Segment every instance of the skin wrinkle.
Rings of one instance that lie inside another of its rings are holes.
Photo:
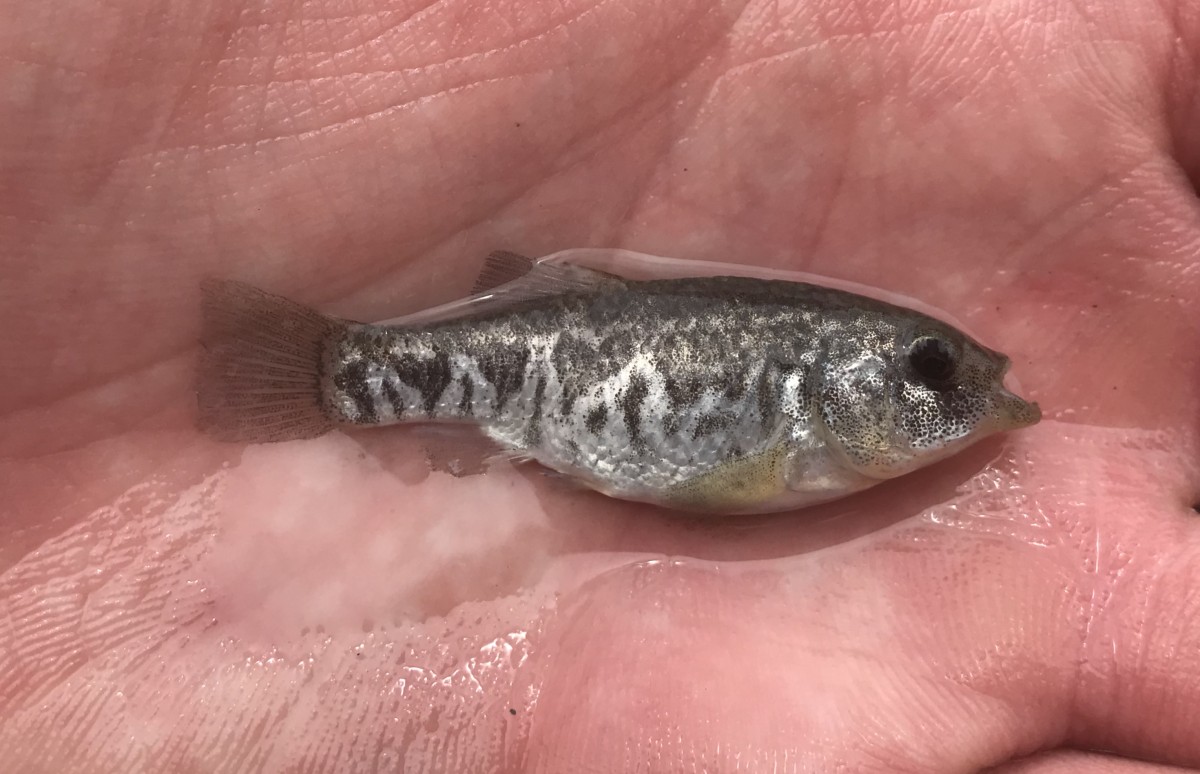
[[[1007,71],[1012,73],[1021,80],[1015,85],[1014,90],[1034,93],[1029,76],[1023,64],[1024,60],[1014,49],[1013,45],[1008,38],[1010,34],[1018,33],[1021,26],[1019,20],[1014,20],[1014,29],[1006,30],[1001,21],[994,15],[986,13],[982,16],[986,30],[995,33],[988,38],[995,41],[995,45],[991,50],[997,51],[1003,55]]]
[[[387,70],[347,70],[340,67],[336,74],[324,76],[320,75],[294,78],[273,79],[272,83],[285,83],[330,80],[335,81],[356,75],[367,76],[372,75],[427,74],[442,70],[453,71],[456,66],[490,63],[497,55],[516,52],[520,49],[539,42],[559,32],[566,32],[574,22],[595,11],[593,6],[580,11],[539,32],[478,51],[431,62],[424,62],[417,66],[396,68]],[[339,57],[361,54],[374,44],[381,44],[385,37],[391,39],[399,36],[390,33],[401,33],[404,22],[375,31],[372,35],[345,48],[328,50],[326,64],[334,65]],[[305,44],[303,31],[312,25],[300,22],[301,31],[299,35],[304,53],[295,55],[302,60],[299,64],[310,68],[314,66],[304,60],[312,55],[313,47]],[[268,57],[272,61],[287,59],[287,55]],[[260,85],[255,83],[235,84],[229,86]],[[375,18],[361,15],[357,18]],[[237,60],[224,60],[235,64]],[[322,20],[327,27],[329,20]],[[618,0],[604,0],[609,3]]]
[[[684,129],[693,127],[720,85],[721,76],[716,76],[709,84],[702,95],[690,100],[692,106],[682,120],[676,118],[679,111],[678,107],[671,112],[672,119]],[[707,63],[728,52],[731,46],[725,45],[718,52],[699,55],[675,77],[674,85],[680,89],[691,81]],[[633,222],[628,216],[633,212],[638,204],[644,204],[649,193],[647,189],[657,170],[651,168],[636,187],[625,210],[622,222]],[[745,15],[747,8],[751,6],[753,0],[743,0],[739,6],[725,33],[727,37],[732,39],[734,32]],[[671,136],[664,132],[663,149],[656,164],[660,168],[671,169]],[[676,137],[687,137],[686,131],[681,130]],[[713,36],[719,41],[720,36]]]
[[[1119,204],[1119,198],[1115,195],[1119,188],[1116,183],[1128,180],[1157,159],[1148,152],[1145,158],[1133,163],[1128,167],[1099,174],[1094,181],[1087,184],[1077,193],[1047,214],[1043,223],[1038,225],[1026,238],[1016,240],[1005,246],[1004,253],[1031,257],[1049,254],[1057,247],[1108,217]],[[1109,202],[1103,204],[1094,212],[1079,212],[1094,205],[1100,193],[1109,193]],[[1046,237],[1048,231],[1053,235]]]
[[[259,136],[252,140],[208,144],[194,143],[162,147],[130,159],[153,161],[163,156],[180,151],[202,151],[208,153],[247,149],[262,150],[266,146],[279,142],[311,139],[385,118],[399,112],[404,112],[481,87],[506,84],[532,75],[542,75],[554,72],[554,68],[537,68],[497,77],[478,79],[416,95],[401,101],[356,114],[335,122],[329,122],[313,128]],[[304,86],[310,88],[316,84],[326,82],[335,83],[343,80],[345,76],[331,76],[324,78],[300,78],[288,80],[271,80],[261,84],[248,84],[232,87],[234,91],[254,93],[263,87],[267,89],[259,103],[259,118],[253,125],[261,127],[266,125],[266,108],[272,101],[269,88],[276,86]],[[209,94],[217,90],[216,86],[209,88]],[[318,103],[317,99],[310,99],[309,103]]]
[[[205,59],[203,42],[210,36],[206,34],[201,39],[201,45],[196,48],[188,65],[184,68],[186,73],[179,81],[180,85],[170,103],[170,107],[166,112],[163,120],[155,122],[157,126],[148,127],[144,136],[135,133],[128,136],[126,150],[145,144],[157,145],[169,129],[187,95],[192,84],[198,80],[198,75]],[[107,165],[112,168],[103,183],[111,182],[122,162],[128,158],[128,153],[115,151]],[[228,44],[229,40],[218,35],[218,39],[212,44],[218,51]],[[223,29],[223,25],[215,25],[218,32]],[[108,68],[115,65],[111,61],[105,63]],[[133,34],[140,34],[140,30]]]
[[[510,206],[521,198],[528,190],[518,190],[513,194],[513,198],[508,201],[499,203],[496,212],[485,212],[479,215],[475,222],[483,222],[487,219],[496,215],[506,207]],[[439,246],[441,239],[432,239],[417,247],[417,252],[428,252]],[[237,144],[229,144],[208,149],[211,152],[247,147]],[[351,285],[347,295],[351,295],[360,287],[370,284],[364,276],[363,285]],[[282,136],[264,142],[280,141],[299,138]],[[597,134],[606,127],[599,124],[591,134]],[[297,165],[310,166],[312,162],[305,160]],[[531,187],[539,182],[536,177],[531,177]],[[575,142],[581,142],[585,137],[571,138]],[[640,107],[642,103],[634,103],[630,109]],[[162,153],[161,151],[145,159],[149,160]],[[378,282],[378,277],[372,277],[372,283]],[[260,142],[254,142],[253,147],[258,148]],[[216,222],[215,212],[211,217]],[[448,235],[443,239],[449,239],[452,235]],[[197,147],[186,150],[198,149],[202,148]],[[219,229],[213,233],[220,234]],[[613,118],[620,118],[619,114]],[[572,143],[567,143],[568,148]],[[468,229],[472,224],[467,224]]]
[[[1174,106],[1172,111],[1179,120],[1175,121],[1174,142],[1176,156],[1183,155],[1183,165],[1194,189],[1200,192],[1200,144],[1193,141],[1190,147],[1186,140],[1195,136],[1188,128],[1200,122],[1200,93],[1197,89],[1175,86],[1180,83],[1187,84],[1189,79],[1194,79],[1200,70],[1200,35],[1189,29],[1181,19],[1184,7],[1181,2],[1174,6],[1172,13],[1164,14],[1171,19],[1176,41],[1176,55],[1170,59],[1168,75],[1176,91],[1183,95],[1184,104]],[[1168,0],[1160,0],[1160,6],[1165,5]],[[1182,66],[1178,63],[1181,58],[1186,62]]]
[[[627,197],[627,202],[619,217],[619,222],[632,222],[632,216],[640,207],[645,205],[652,181],[665,171],[671,169],[671,134],[663,131],[663,138],[652,163],[647,164],[644,173],[638,177],[630,187],[630,192]],[[684,74],[678,77],[676,84],[683,82],[688,75]],[[627,244],[627,239],[614,240],[614,244]],[[693,68],[699,66],[702,60],[698,60],[693,64]],[[616,118],[624,118],[623,114]]]
[[[869,7],[872,3],[859,1],[838,6],[816,6],[818,14],[823,9],[830,9],[842,13],[842,17],[830,19],[830,13],[821,13],[821,40],[833,43],[861,40],[909,38],[916,27],[932,27],[937,21],[948,16],[965,17],[972,11],[984,11],[984,3],[965,3],[958,7],[944,8],[948,3],[938,3],[933,9],[917,8],[918,4],[910,4],[906,7],[896,4],[878,5],[879,13],[872,13]],[[859,14],[853,18],[849,18],[856,10]]]
[[[606,122],[598,122],[587,130],[586,134],[576,135],[563,143],[563,147],[569,149],[575,145],[585,144],[588,138],[600,134],[610,123],[620,119],[627,113],[641,108],[645,102],[656,98],[657,94],[651,90],[647,90],[645,98],[633,101],[624,106]],[[460,228],[470,228],[473,223],[482,222],[490,217],[494,217],[507,207],[518,201],[529,189],[519,189],[512,192],[507,200],[497,202],[495,211],[483,211],[472,223],[460,224]],[[415,246],[421,252],[427,252],[437,248],[444,239],[448,239],[451,235],[444,237],[428,237],[420,244]],[[212,150],[223,150],[238,149],[245,146],[232,143],[219,146]],[[289,139],[288,135],[275,138],[269,138],[266,142]],[[537,184],[538,180],[537,176],[530,176],[530,187]],[[263,140],[248,145],[258,148]],[[351,286],[351,291],[357,290],[357,286]],[[568,170],[560,168],[557,172],[563,172]],[[551,156],[550,161],[556,160]],[[502,81],[508,79],[496,79]]]
[[[551,73],[553,69],[543,69],[506,76],[479,80],[472,83],[442,90],[347,118],[311,129],[268,136],[251,141],[226,143],[206,148],[202,146],[186,146],[185,150],[195,149],[221,152],[229,150],[258,149],[265,144],[286,141],[302,141],[317,138],[349,128],[384,119],[399,112],[409,111],[441,99],[456,96],[478,88],[509,83],[530,75]]]
[[[57,685],[68,681],[87,665],[89,657],[94,657],[88,644],[95,633],[87,627],[90,600],[99,594],[121,575],[121,571],[138,563],[145,563],[145,558],[140,551],[132,551],[125,562],[115,562],[109,557],[120,557],[111,551],[106,551],[101,563],[108,562],[104,575],[96,575],[90,580],[94,585],[96,578],[100,582],[92,587],[72,588],[69,593],[80,597],[79,609],[73,621],[67,623],[69,631],[60,629],[33,643],[42,647],[50,647],[55,641],[62,642],[68,639],[78,643],[67,650],[67,659],[59,658],[53,662],[56,671],[44,675],[40,685],[23,685],[25,702],[31,706],[46,701],[49,694],[57,690]],[[131,628],[121,636],[108,635],[105,639],[106,646],[112,649],[124,644],[133,642],[145,634],[141,628]],[[17,655],[34,662],[42,661],[27,651]],[[12,609],[10,603],[7,607],[7,617],[11,619]],[[21,585],[8,578],[10,587]],[[188,620],[177,622],[181,626],[187,624]],[[113,517],[120,512],[113,510]]]
[[[91,72],[85,68],[71,66],[40,59],[29,56],[18,56],[10,53],[0,54],[0,63],[13,63],[41,69],[50,70],[72,76],[86,76]]]
[[[1095,635],[1097,623],[1104,611],[1104,603],[1112,597],[1099,587],[1100,576],[1099,559],[1100,555],[1099,540],[1099,531],[1097,531],[1092,549],[1093,558],[1097,565],[1091,575],[1093,582],[1087,587],[1081,586],[1076,597],[1080,614],[1084,622],[1079,631],[1079,645],[1075,660],[1075,675],[1068,688],[1068,694],[1065,699],[1065,718],[1080,718],[1084,717],[1082,697],[1091,667],[1090,658],[1092,639]],[[1060,742],[1072,738],[1075,730],[1068,726],[1060,738]],[[1117,583],[1118,578],[1113,578],[1112,583],[1114,587]],[[1002,763],[996,760],[993,764]]]
[[[838,170],[833,179],[832,193],[823,198],[821,208],[822,214],[810,229],[807,236],[803,233],[804,227],[800,221],[796,222],[796,232],[791,240],[794,245],[804,245],[802,252],[810,254],[819,250],[823,233],[830,215],[836,208],[840,191],[846,174],[844,162],[848,155],[851,143],[848,141],[839,146],[842,163],[836,166]],[[773,63],[782,63],[806,51],[825,45],[832,45],[833,39],[804,46],[795,47],[787,51],[767,55],[733,67],[722,73],[714,82],[708,93],[710,97],[717,92],[722,82],[732,81],[739,75],[754,68]]]
[[[496,55],[513,52],[568,28],[574,22],[588,15],[595,15],[603,5],[616,0],[606,0],[598,5],[587,5],[581,12],[567,17],[542,32],[476,53],[423,64],[418,67],[408,68],[385,72],[390,75],[401,73],[418,73],[425,74],[435,70],[452,70],[453,66],[470,64],[484,60],[493,60]],[[462,88],[469,88],[486,82],[504,82],[502,77],[459,84],[417,96],[405,103],[395,104],[370,113],[360,118],[375,117],[390,109],[420,104],[429,99],[450,95]],[[285,84],[291,82],[319,82],[321,78],[305,77],[292,81],[285,79],[270,79],[271,84]],[[517,77],[550,72],[555,68],[545,68],[522,72],[510,73],[508,77]],[[353,53],[360,49],[365,49],[377,40],[369,39],[362,43],[339,53]],[[336,76],[328,76],[330,80],[340,80],[347,76],[346,71],[340,71]],[[278,61],[281,57],[271,57],[272,62]]]
[[[169,460],[159,452],[163,444],[150,445],[155,451],[143,453],[138,460],[123,459],[120,471],[111,473],[112,440],[89,441],[80,448],[95,448],[94,462],[88,464],[80,462],[67,451],[31,456],[18,449],[22,456],[1,456],[0,461],[7,468],[0,471],[0,484],[11,491],[22,481],[36,481],[44,471],[53,471],[53,484],[41,486],[7,499],[6,518],[12,523],[34,522],[8,538],[0,549],[0,573],[7,572],[29,553],[80,520],[83,514],[102,507],[117,498],[134,482],[141,479],[164,480],[173,471]],[[108,474],[101,486],[94,486],[97,468]],[[34,518],[40,506],[45,506],[51,514],[39,520]],[[71,506],[78,506],[81,512],[72,513]]]
[[[840,146],[841,154],[837,166],[838,172],[832,177],[832,190],[825,200],[818,218],[809,230],[808,238],[803,238],[800,227],[797,223],[796,244],[805,244],[805,251],[811,254],[820,251],[825,230],[829,227],[830,220],[837,206],[845,182],[847,163],[851,149],[852,142],[848,141]]]
[[[1121,684],[1100,687],[1103,700],[1088,706],[1099,708],[1099,712],[1078,711],[1071,738],[1075,741],[1094,726],[1120,727],[1120,707],[1130,693],[1148,681],[1163,681],[1162,675],[1149,668],[1146,661],[1152,657],[1151,651],[1173,630],[1170,626],[1160,626],[1170,617],[1180,615],[1179,605],[1172,601],[1156,607],[1154,598],[1161,595],[1162,579],[1174,577],[1188,577],[1187,566],[1195,560],[1193,556],[1183,557],[1175,551],[1145,558],[1146,550],[1142,549],[1140,557],[1136,555],[1137,546],[1127,548],[1116,542],[1108,547],[1108,551],[1117,550],[1122,560],[1118,571],[1112,574],[1110,586],[1102,590],[1093,621],[1101,620],[1105,617],[1121,617],[1121,607],[1133,607],[1136,612],[1126,624],[1134,627],[1140,636],[1122,640],[1120,653],[1116,644],[1101,640],[1093,650],[1103,658],[1101,665],[1089,654],[1083,654],[1089,669],[1081,672],[1080,693],[1092,687],[1085,683],[1096,683],[1120,656],[1130,670],[1129,679]],[[1101,562],[1101,534],[1097,530],[1095,546],[1097,560],[1091,572],[1097,578],[1105,568]],[[1160,713],[1170,716],[1171,707],[1150,707],[1150,716]],[[1120,732],[1114,730],[1109,747],[1119,747]],[[1174,545],[1195,544],[1176,535],[1172,541]],[[1089,623],[1085,631],[1089,635],[1102,629]],[[1155,757],[1135,750],[1134,756]],[[1130,567],[1136,567],[1137,574],[1127,572]],[[1164,609],[1172,611],[1165,617],[1161,614]],[[1174,567],[1175,563],[1184,563],[1184,568]],[[1077,741],[1077,746],[1088,746]]]
[[[219,63],[224,53],[228,51],[236,29],[232,26],[217,25],[217,32],[222,34],[216,35],[211,46],[212,51],[207,57],[198,51],[193,57],[188,68],[188,75],[181,79],[180,84],[161,124],[152,146],[161,150],[164,144],[164,139],[177,123],[190,91],[206,80],[201,76],[206,61],[213,61],[215,65]],[[129,160],[127,156],[118,160],[117,164]]]
[[[4,410],[0,410],[0,418],[39,409],[48,409],[60,402],[108,389],[123,383],[135,384],[149,372],[173,361],[182,363],[192,358],[193,345],[181,345],[172,351],[163,354],[155,353],[148,362],[128,366],[133,371],[101,375],[96,375],[103,380],[95,384],[78,384],[60,392],[43,392],[32,398],[13,405]]]
[[[267,122],[268,108],[271,101],[271,93],[280,56],[278,54],[266,57],[267,65],[261,79],[258,104],[256,114],[256,122],[252,125],[259,129],[265,129]],[[207,102],[212,103],[213,94],[217,87],[210,78],[209,84],[204,96]],[[304,138],[301,134],[294,137],[286,138],[298,142],[302,142]],[[273,140],[284,139],[279,137],[269,137],[259,139],[269,143]],[[214,63],[214,74],[217,67],[221,67],[221,62],[218,58]],[[310,93],[310,104],[316,104],[316,100],[312,100]],[[306,84],[306,88],[311,92],[311,84]],[[259,150],[259,144],[256,140],[254,147]],[[216,111],[205,111],[209,113]]]
[[[550,160],[557,163],[564,155],[568,159],[547,173],[550,177],[558,177],[575,170],[575,166],[591,160],[604,148],[591,148],[582,154],[570,148],[576,144],[586,148],[589,142],[597,141],[600,136],[616,122],[643,107],[654,99],[652,95],[643,100],[634,100],[628,109],[624,109],[615,114],[609,124],[598,124],[595,129],[572,138],[560,156]],[[484,212],[466,222],[460,230],[468,231],[502,216],[510,209],[522,203],[541,181],[534,178],[528,187],[515,192],[505,201],[496,204],[496,210]],[[415,253],[433,253],[446,246],[457,237],[457,233],[447,233],[412,243]],[[362,283],[351,285],[346,297],[352,297],[361,289],[386,281],[386,275],[376,275],[369,279],[364,277]],[[616,239],[613,243],[620,244],[624,241]],[[398,268],[394,272],[399,273],[404,269]]]

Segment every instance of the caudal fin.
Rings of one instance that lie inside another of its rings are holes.
[[[197,385],[199,429],[221,441],[259,443],[317,437],[334,427],[322,395],[322,373],[327,341],[340,330],[341,322],[294,302],[235,281],[209,280],[202,283],[202,352]]]

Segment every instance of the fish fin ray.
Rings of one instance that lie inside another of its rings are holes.
[[[668,504],[693,510],[719,512],[752,509],[777,497],[786,490],[785,467],[790,448],[788,443],[778,443],[767,448],[731,459],[672,487],[666,499]]]
[[[488,294],[494,297],[505,297],[511,301],[572,292],[589,291],[608,286],[620,286],[624,281],[615,275],[567,262],[551,262],[537,261],[516,253],[505,251],[494,251],[486,258],[472,294]]]
[[[201,282],[202,308],[201,354],[197,382],[197,428],[215,439],[228,442],[261,443],[293,440],[320,436],[334,427],[322,394],[321,373],[326,344],[347,323],[319,313],[307,307],[240,282],[210,279]]]
[[[529,257],[510,251],[498,250],[491,253],[487,256],[471,291],[471,295],[481,294],[519,279],[534,269],[535,261]]]

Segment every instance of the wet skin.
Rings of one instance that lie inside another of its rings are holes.
[[[1192,182],[1200,168],[1200,9],[1186,2],[1042,3],[520,3],[512,6],[180,3],[5,3],[0,32],[0,504],[0,753],[18,771],[394,770],[425,771],[734,770],[974,771],[989,766],[1042,774],[1101,764],[1077,750],[1104,748],[1109,772],[1200,766],[1194,711],[1200,702],[1200,464],[1199,208]],[[425,473],[411,437],[385,431],[249,449],[206,441],[190,426],[199,278],[232,276],[345,316],[375,320],[462,295],[487,250],[506,247],[537,255],[585,243],[809,271],[886,287],[945,307],[1013,361],[1024,391],[1046,411],[1041,424],[864,495],[802,514],[701,524],[562,488],[538,475],[503,470],[463,479]]]

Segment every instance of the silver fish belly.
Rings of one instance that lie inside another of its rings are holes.
[[[810,284],[734,276],[633,280],[572,265],[536,262],[507,252],[489,257],[478,293],[464,301],[386,325],[351,324],[237,283],[208,283],[205,288],[205,352],[199,384],[200,426],[222,440],[256,442],[313,437],[338,427],[438,422],[473,428],[514,457],[529,458],[606,495],[697,512],[732,514],[783,510],[840,497],[936,461],[989,434],[1037,422],[1040,411],[1001,386],[1008,359],[976,343],[951,326],[917,312],[854,294]]]

